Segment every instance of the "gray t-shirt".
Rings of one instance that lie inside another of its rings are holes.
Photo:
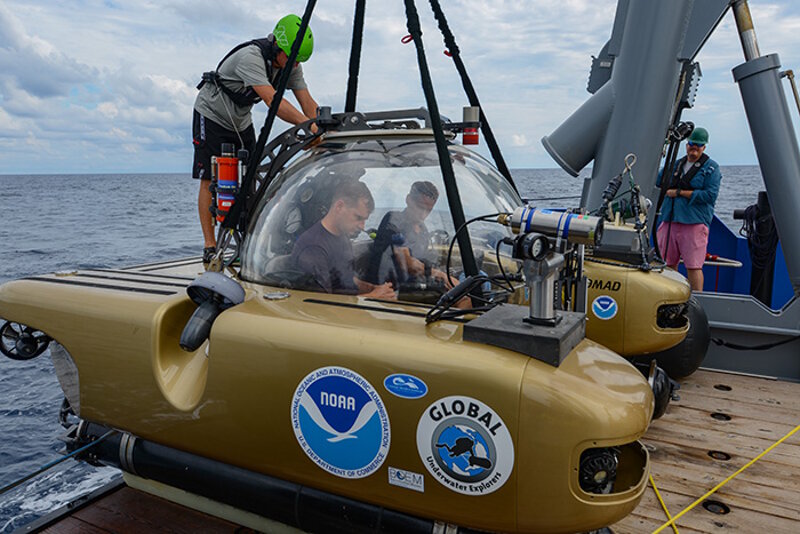
[[[221,82],[234,91],[241,91],[245,88],[260,85],[274,85],[279,77],[280,69],[272,69],[272,79],[268,78],[266,65],[258,45],[250,45],[239,50],[225,60],[219,70],[221,78],[232,81]],[[242,131],[248,127],[252,122],[250,111],[252,106],[241,107],[236,105],[222,90],[217,88],[214,83],[205,83],[199,92],[195,102],[194,107],[200,114],[228,129]],[[308,88],[303,76],[302,66],[298,66],[292,69],[286,89],[295,90],[300,90]],[[270,34],[269,39],[275,38]]]

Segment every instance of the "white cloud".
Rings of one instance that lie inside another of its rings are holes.
[[[279,15],[290,12],[301,14],[306,2],[277,0],[267,6],[248,0],[232,0],[223,4],[210,0],[133,1],[116,4],[102,0],[63,3],[40,0],[6,0],[0,4],[0,172],[103,172],[167,171],[188,172],[191,162],[190,124],[196,84],[202,72],[211,69],[228,50],[239,42],[269,33]],[[609,37],[617,3],[613,0],[448,0],[442,4],[486,113],[512,167],[555,167],[539,142],[588,98],[586,90],[591,55],[596,55]],[[424,106],[414,46],[399,43],[407,31],[403,3],[395,0],[369,0],[359,83],[359,108],[368,110]],[[743,61],[733,19],[729,14],[699,56],[704,74],[696,108],[686,112],[685,118],[707,125],[712,132],[714,156],[724,164],[754,162],[737,86],[733,84],[730,69]],[[343,107],[347,78],[354,2],[319,2],[312,25],[317,45],[314,57],[306,66],[306,78],[316,99],[338,111]],[[753,1],[751,7],[763,53],[780,52],[784,67],[800,70],[800,4],[789,0]],[[466,100],[451,60],[442,54],[443,42],[427,2],[417,2],[429,62],[442,113],[457,119]],[[17,145],[34,143],[41,157],[21,157]],[[260,104],[253,112],[257,127],[262,125],[267,108]]]
[[[529,142],[525,134],[512,134],[512,145],[515,147],[523,147],[529,145]]]

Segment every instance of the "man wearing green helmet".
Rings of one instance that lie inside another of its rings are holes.
[[[703,128],[695,128],[687,141],[686,156],[677,161],[673,175],[669,179],[659,221],[657,236],[660,252],[669,267],[675,269],[682,258],[687,270],[687,277],[693,291],[702,291],[704,280],[702,269],[705,260],[710,226],[714,212],[714,207],[720,188],[721,174],[717,163],[704,154],[709,138],[708,132]],[[656,184],[661,185],[661,175]]]
[[[213,216],[210,210],[212,197],[210,190],[212,156],[220,156],[222,143],[233,143],[237,149],[244,148],[252,153],[257,143],[251,115],[252,106],[262,100],[269,106],[275,94],[275,86],[282,70],[286,68],[292,46],[299,33],[300,17],[290,14],[279,20],[269,37],[242,43],[229,52],[220,62],[215,71],[204,73],[203,79],[198,86],[199,92],[194,105],[193,120],[193,139],[194,149],[193,178],[201,180],[198,198],[198,209],[204,240],[204,261],[209,261],[213,255],[216,243]],[[308,90],[300,63],[307,61],[313,52],[314,40],[310,26],[303,35],[296,63],[292,65],[287,87],[295,94],[300,110],[283,98],[277,112],[278,117],[292,124],[300,124],[316,116],[318,106]]]

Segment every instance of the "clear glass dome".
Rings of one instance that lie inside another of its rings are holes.
[[[276,177],[254,211],[243,247],[241,278],[248,281],[276,286],[334,293],[369,294],[371,289],[387,283],[404,298],[404,289],[428,290],[440,293],[447,285],[444,274],[448,248],[454,229],[433,137],[406,138],[388,133],[383,136],[331,140],[310,150]],[[480,156],[459,145],[448,145],[466,218],[511,211],[522,204],[519,196],[493,166]],[[495,269],[483,265],[487,257],[494,266],[497,241],[511,234],[507,228],[492,222],[476,222],[468,227],[478,267],[492,274]],[[461,261],[457,244],[453,250],[450,275],[457,279],[461,272]]]

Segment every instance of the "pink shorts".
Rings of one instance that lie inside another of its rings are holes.
[[[687,269],[702,269],[705,260],[709,234],[709,228],[703,224],[686,224],[673,222],[660,224],[657,231],[657,237],[660,251],[667,264],[672,266],[677,265],[681,257]]]

